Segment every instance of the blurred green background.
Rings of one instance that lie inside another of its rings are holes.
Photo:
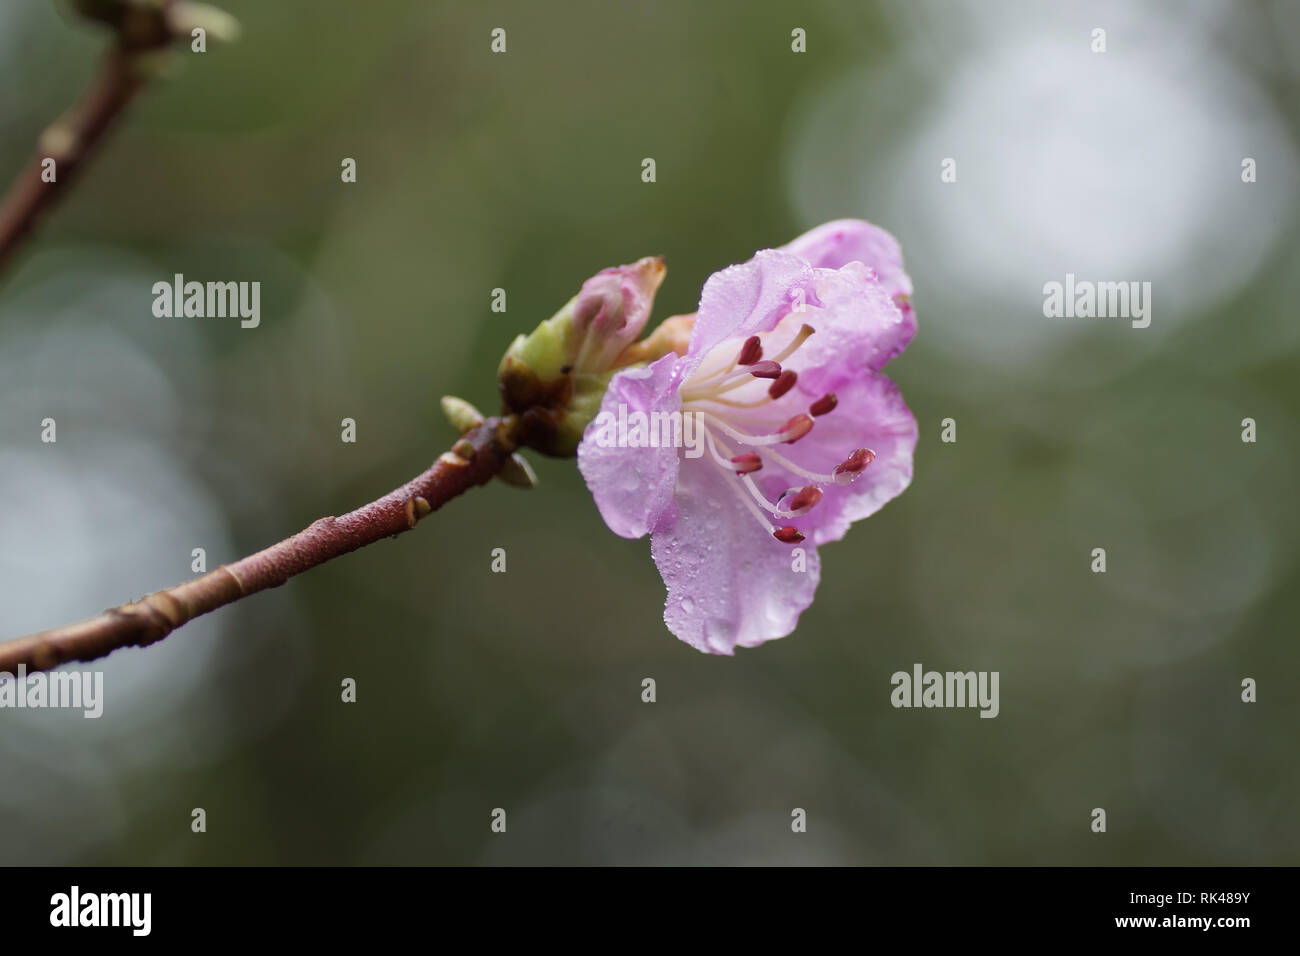
[[[238,44],[178,55],[0,284],[0,636],[58,625],[189,577],[193,547],[214,567],[384,493],[423,469],[454,437],[436,407],[444,392],[493,408],[495,363],[512,337],[548,316],[599,268],[658,253],[669,263],[655,318],[692,310],[707,275],[832,217],[867,217],[899,236],[916,289],[919,337],[889,368],[921,425],[913,487],[824,553],[821,590],[793,636],[726,659],[697,654],[662,626],[663,589],[646,543],[607,532],[572,462],[534,459],[543,487],[527,494],[496,484],[457,500],[411,535],[361,551],[105,663],[106,713],[98,722],[63,712],[0,711],[0,863],[202,864],[633,863],[1281,864],[1299,862],[1296,674],[1300,247],[1297,214],[1300,10],[1288,3],[811,3],[462,3],[227,0],[245,30]],[[104,38],[45,0],[11,0],[0,7],[0,180],[91,77]],[[1065,276],[1153,282],[1153,324],[1042,317],[1042,285]],[[892,709],[889,676],[918,662],[932,670],[999,670],[1002,712]],[[262,323],[153,317],[150,287],[173,276],[262,282]],[[341,158],[357,159],[358,183],[340,183]],[[1092,548],[1107,548],[1107,574],[1089,572]],[[508,834],[489,832],[494,807],[508,810]],[[1258,704],[1240,702],[1242,678],[1258,680]],[[342,678],[357,679],[358,703],[339,702]],[[339,441],[341,418],[357,420],[357,444]],[[490,573],[492,548],[506,548],[508,573]],[[1092,808],[1107,809],[1108,833],[1090,832]],[[39,442],[44,417],[58,421],[58,443]],[[808,811],[808,833],[790,832],[792,808]],[[193,807],[207,810],[207,834],[190,833]],[[507,30],[507,54],[489,52],[494,27]],[[507,289],[507,313],[489,311],[493,288]],[[642,678],[657,680],[658,702],[641,703]],[[1244,417],[1258,421],[1257,443],[1239,440]],[[656,159],[657,183],[640,181],[642,158]],[[1258,182],[1241,182],[1242,158],[1256,159]],[[946,417],[957,420],[958,442],[938,440]],[[791,52],[793,28],[807,30],[807,53]],[[940,182],[943,159],[957,160],[957,182]],[[1107,52],[1091,52],[1093,28],[1107,30]]]

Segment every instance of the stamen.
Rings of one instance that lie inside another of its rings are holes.
[[[802,414],[795,416],[788,421],[778,430],[778,434],[784,435],[783,443],[793,443],[805,435],[813,428],[814,420],[810,415]]]
[[[733,408],[748,409],[758,408],[768,404],[773,400],[769,395],[764,396],[753,401],[744,402],[718,397],[704,397],[696,396],[689,400],[693,402],[708,402]]]
[[[771,447],[765,447],[762,454],[773,461],[772,462],[807,480],[821,484],[832,484],[837,482],[834,475],[814,472],[799,465]]]
[[[782,371],[778,377],[774,380],[768,391],[770,398],[775,399],[779,398],[791,390],[795,384],[797,379],[797,373],[792,370],[786,370]]]
[[[766,532],[774,532],[773,527],[759,507],[745,491],[733,484],[732,486],[746,507]],[[711,432],[705,427],[703,433],[715,460],[725,461],[718,451]],[[729,456],[731,450],[723,446]],[[752,481],[752,479],[744,478],[743,481]]]
[[[827,414],[836,407],[838,401],[835,393],[827,393],[812,404],[809,409],[810,413],[814,416],[821,416]]]
[[[725,470],[731,472],[735,471],[731,450],[724,445],[725,456],[718,451],[712,435],[702,423],[700,426],[701,431],[706,437],[708,447],[713,458],[716,463]]]
[[[754,378],[767,379],[777,379],[781,373],[781,367],[775,362],[760,361],[751,366],[737,370],[732,367],[700,380],[692,378],[683,389],[682,398],[684,402],[704,400],[715,400],[719,396],[751,384]]]
[[[875,458],[875,454],[871,449],[856,449],[845,461],[836,467],[833,473],[835,483],[842,485],[846,485],[852,482]]]
[[[783,361],[795,352],[815,331],[810,325],[803,324],[792,340],[778,355],[774,356],[772,361],[779,362]]]
[[[821,501],[823,494],[821,489],[813,485],[809,485],[798,491],[789,503],[789,510],[793,512],[805,513]]]
[[[795,488],[797,505],[792,501],[790,509],[783,509],[779,503],[791,493],[785,492],[775,504],[765,496],[751,477],[744,475],[741,480],[757,504],[767,512],[781,518],[795,518],[807,513],[821,498],[821,492],[814,487],[800,490]],[[810,491],[816,494],[803,494]]]
[[[707,424],[717,428],[721,431],[743,444],[752,447],[760,447],[785,443],[791,440],[788,435],[779,433],[763,435],[751,435],[738,430],[711,413],[701,411],[697,414]]]
[[[746,508],[764,530],[783,543],[792,544],[805,540],[805,535],[792,525],[774,528],[768,517],[792,518],[804,515],[824,499],[821,484],[849,484],[875,459],[875,452],[865,448],[856,449],[827,476],[802,468],[770,446],[796,441],[810,430],[814,423],[811,415],[803,414],[793,417],[774,434],[754,436],[742,432],[712,414],[700,411],[698,415],[702,432],[714,461],[727,472],[737,475],[743,488],[735,488]],[[749,475],[763,468],[769,458],[776,465],[815,483],[787,491],[774,503],[767,499]],[[763,447],[763,452],[743,452],[735,456],[725,443],[715,438],[709,425],[752,447]],[[815,404],[819,406],[829,405],[835,396],[829,394]]]
[[[760,335],[751,335],[743,343],[735,359],[729,364],[708,373],[697,371],[683,391],[683,398],[687,400],[719,394],[737,388],[739,384],[727,384],[738,378],[750,374],[760,378],[777,378],[782,371],[779,363],[797,350],[815,330],[805,323],[799,330],[788,345],[773,360],[763,360],[763,347]],[[737,366],[743,366],[738,373]]]
[[[693,384],[697,392],[710,390],[736,377],[735,372],[738,365],[748,365],[756,363],[762,358],[762,350],[760,338],[756,335],[745,340],[736,356],[729,364],[721,365],[711,372],[706,373],[698,369],[692,377],[689,384]],[[746,371],[742,370],[740,375],[747,375]]]

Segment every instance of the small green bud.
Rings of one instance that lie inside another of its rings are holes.
[[[110,27],[117,35],[122,48],[132,53],[140,53],[165,47],[174,40],[188,40],[195,28],[201,28],[213,39],[232,41],[239,35],[239,25],[236,19],[218,8],[192,0],[73,0],[73,9],[82,16]]]
[[[234,17],[224,11],[210,5],[190,0],[174,0],[168,10],[168,21],[173,31],[179,36],[189,36],[195,28],[203,28],[209,36],[220,41],[231,42],[237,39],[240,33],[240,25]]]
[[[444,396],[441,400],[441,408],[445,416],[454,429],[461,435],[483,424],[484,416],[472,405],[468,402],[455,396]]]

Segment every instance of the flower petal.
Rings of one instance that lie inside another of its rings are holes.
[[[707,281],[703,289],[686,359],[685,375],[694,370],[713,347],[725,340],[769,331],[802,302],[818,305],[814,271],[804,260],[780,250],[762,250],[749,261],[714,273]]]
[[[619,536],[636,538],[647,534],[673,505],[673,490],[678,478],[679,450],[673,447],[622,447],[600,441],[600,433],[608,414],[618,421],[620,404],[626,406],[626,412],[680,411],[679,392],[681,358],[671,352],[648,366],[628,369],[614,376],[604,395],[600,414],[587,426],[577,452],[579,468],[607,525]]]
[[[793,546],[779,542],[760,526],[736,494],[738,478],[716,467],[706,458],[683,461],[678,478],[675,516],[653,531],[651,552],[667,587],[664,621],[677,637],[704,652],[731,655],[737,646],[751,647],[792,633],[803,610],[811,604],[819,580],[820,562],[811,541]],[[794,570],[801,559],[807,570]]]
[[[782,446],[781,453],[803,467],[825,474],[857,448],[872,449],[875,458],[850,485],[825,485],[823,499],[809,513],[790,522],[818,545],[841,539],[851,523],[870,516],[909,487],[913,471],[913,456],[918,434],[917,424],[896,385],[882,374],[865,372],[840,386],[836,410],[816,420],[815,427],[795,444]],[[789,473],[772,469],[776,485],[798,486],[804,481]]]
[[[837,270],[816,269],[816,285],[821,307],[808,309],[795,317],[813,327],[815,332],[784,365],[798,373],[802,389],[817,396],[839,388],[842,381],[857,376],[863,367],[878,371],[906,347],[916,333],[916,322],[911,310],[901,311],[888,297],[865,265],[854,261]]]
[[[813,267],[837,269],[853,261],[862,262],[873,270],[890,298],[900,294],[911,297],[912,283],[903,266],[901,249],[896,239],[888,232],[863,220],[844,219],[829,222],[815,228],[795,239],[782,248],[808,261]]]

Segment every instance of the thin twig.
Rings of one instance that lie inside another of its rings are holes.
[[[333,558],[414,528],[420,519],[471,487],[489,482],[506,465],[515,446],[516,420],[489,419],[470,431],[424,473],[394,491],[346,515],[319,519],[306,529],[270,547],[190,581],[109,610],[89,620],[0,644],[0,671],[14,673],[21,664],[30,672],[49,669],[69,661],[98,659],[121,647],[152,645],[191,619],[263,590],[284,584],[291,578]]]
[[[0,206],[0,271],[4,268],[17,247],[30,233],[42,215],[68,187],[78,173],[95,154],[111,126],[143,87],[143,80],[127,52],[115,45],[108,51],[94,80],[80,101],[63,117],[45,131],[35,153],[12,184]],[[45,159],[54,159],[54,181],[43,180]]]
[[[142,58],[154,56],[180,38],[188,38],[196,25],[229,39],[237,33],[238,24],[220,10],[187,0],[76,0],[77,12],[112,29],[113,40],[86,92],[68,112],[44,131],[34,153],[0,201],[0,272],[6,267],[19,244],[30,235],[40,219],[99,150],[111,128],[143,88],[148,74]],[[47,170],[46,160],[54,160],[53,168]]]

